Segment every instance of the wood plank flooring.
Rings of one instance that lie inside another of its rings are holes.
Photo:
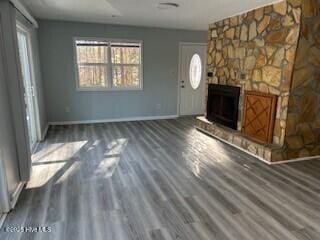
[[[180,118],[176,120],[168,120],[81,125],[51,127],[45,142],[41,143],[37,152],[33,157],[33,172],[31,180],[22,194],[15,209],[8,216],[0,233],[0,239],[65,239],[70,240],[74,239],[139,240],[294,240],[313,240],[320,239],[320,161],[307,161],[273,166],[269,166],[235,149],[196,130],[193,126],[193,118]],[[46,226],[52,228],[50,233],[9,233],[4,231],[8,227],[19,226],[31,227]]]

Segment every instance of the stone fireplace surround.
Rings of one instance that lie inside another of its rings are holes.
[[[319,12],[320,0],[287,0],[279,3],[261,8],[211,24],[208,33],[207,70],[208,74],[207,83],[213,83],[241,87],[237,132],[201,117],[197,118],[196,123],[197,128],[223,140],[268,162],[274,162],[307,157],[317,157],[320,153],[320,108],[315,107],[320,105],[320,17]],[[251,90],[278,95],[275,124],[273,135],[273,140],[271,144],[262,144],[255,141],[240,132],[241,128],[243,100],[243,94],[245,90]],[[302,116],[303,112],[307,119]]]

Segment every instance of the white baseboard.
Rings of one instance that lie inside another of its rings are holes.
[[[203,132],[221,141],[238,149],[241,151],[246,153],[267,164],[270,165],[282,164],[295,162],[312,160],[316,159],[320,159],[320,155],[314,156],[297,158],[288,160],[285,160],[273,162],[267,160],[248,151],[247,150],[240,147],[219,137],[214,135],[211,133],[196,126],[195,127],[201,132]]]
[[[31,153],[32,154],[34,154],[36,152],[40,142],[44,141],[46,137],[49,127],[49,123],[48,125],[47,123],[43,131],[42,130],[41,128],[41,136],[35,144],[35,145],[32,150]]]
[[[21,192],[22,191],[25,184],[25,182],[20,182],[18,186],[14,192],[12,196],[12,198],[10,203],[10,207],[12,210],[15,206],[17,202]],[[7,216],[7,213],[0,213],[0,229],[1,229],[5,220]]]
[[[21,192],[22,191],[25,184],[25,182],[20,182],[18,186],[14,192],[12,196],[12,199],[10,205],[11,203],[11,208],[12,210],[15,206],[17,202]]]
[[[290,159],[292,160],[284,160],[270,163],[274,165],[279,164],[289,163],[302,161],[306,161],[318,159],[320,160],[320,155],[316,155],[316,156],[305,157]]]
[[[36,142],[34,147],[31,151],[31,155],[35,154],[39,145],[40,142],[38,142],[40,141]],[[42,141],[44,140],[39,140]]]
[[[0,212],[0,229],[1,229],[6,218],[7,214],[5,213],[1,214]]]
[[[43,132],[42,132],[40,141],[44,141],[45,138],[47,134],[49,128],[49,124],[46,124],[46,125]]]
[[[178,118],[178,115],[167,115],[165,116],[155,116],[137,117],[126,118],[110,119],[91,120],[67,121],[63,121],[49,122],[49,125],[65,125],[84,124],[103,123],[115,122],[119,122],[138,121],[159,120],[166,119],[171,119]]]

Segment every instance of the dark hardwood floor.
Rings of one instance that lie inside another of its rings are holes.
[[[165,239],[198,240],[315,240],[320,239],[320,160],[309,161],[269,166],[223,143],[195,130],[191,118],[181,118],[177,120],[167,120],[50,127],[46,141],[41,144],[33,158],[33,171],[32,178],[23,192],[15,209],[8,215],[0,234],[0,239],[68,239],[145,240],[161,240]],[[44,226],[52,228],[50,233],[9,233],[5,231],[8,226],[34,227]]]

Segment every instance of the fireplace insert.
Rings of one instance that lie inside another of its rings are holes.
[[[216,84],[209,84],[208,89],[207,112],[207,120],[219,123],[233,129],[237,129],[238,111],[239,100],[240,92],[240,87],[229,86]]]

